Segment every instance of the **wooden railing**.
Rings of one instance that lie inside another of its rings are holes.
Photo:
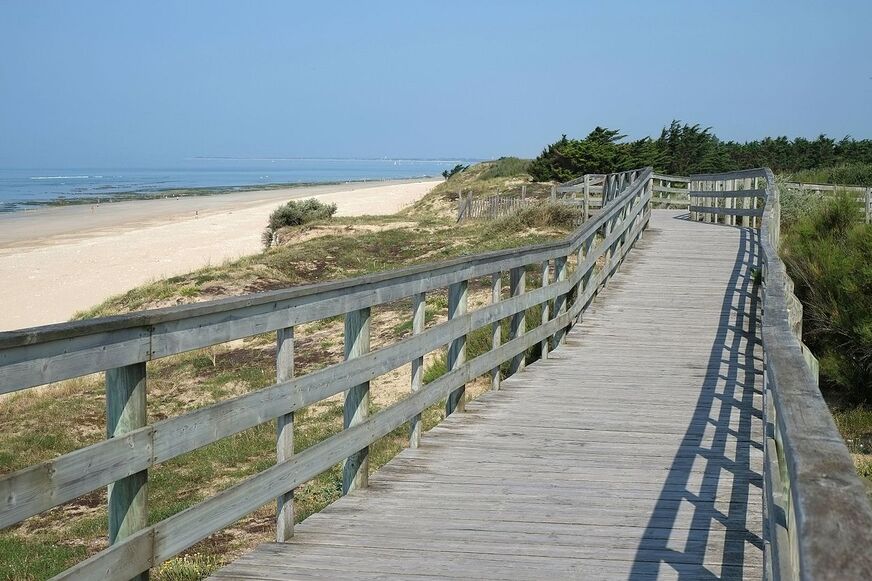
[[[481,218],[493,219],[511,214],[525,208],[540,205],[542,201],[538,199],[500,194],[492,195],[480,198],[473,198],[471,191],[465,196],[460,196],[458,200],[458,210],[457,221]]]
[[[654,174],[653,178],[652,201],[652,206],[656,207],[660,206],[675,207],[688,207],[691,202],[689,196],[689,178],[685,177],[660,174]]]
[[[582,210],[582,222],[587,220],[595,210],[599,210],[636,178],[640,169],[610,174],[586,174],[581,177],[552,187],[549,202],[555,204],[567,204],[575,206]],[[480,218],[493,219],[509,215],[522,209],[541,205],[544,200],[525,196],[526,186],[522,186],[520,196],[499,193],[478,198],[474,198],[471,191],[465,195],[461,192],[458,197],[457,221]]]
[[[861,207],[861,212],[864,222],[868,224],[872,224],[872,187],[862,186],[847,186],[824,184],[787,182],[782,185],[787,189],[798,191],[803,194],[810,193],[820,195],[832,195],[838,192],[845,192],[856,195],[856,200]]]
[[[849,454],[818,387],[817,361],[802,341],[802,305],[793,293],[793,283],[778,255],[781,207],[778,187],[770,170],[765,168],[728,173],[691,176],[692,198],[701,198],[705,203],[690,207],[693,219],[735,224],[740,216],[746,226],[753,220],[761,225],[760,245],[763,286],[764,417],[765,423],[764,460],[764,537],[766,579],[838,580],[866,578],[872,569],[872,510]]]
[[[108,485],[110,546],[59,575],[59,579],[131,579],[277,498],[277,539],[282,542],[293,534],[293,489],[342,461],[344,493],[367,485],[369,445],[405,423],[410,423],[410,446],[416,446],[421,436],[421,412],[444,399],[447,415],[463,407],[465,385],[477,376],[490,375],[494,390],[499,388],[501,363],[509,362],[510,374],[524,367],[526,351],[539,343],[544,357],[560,344],[561,338],[615,271],[649,222],[651,169],[643,169],[607,188],[611,201],[605,209],[563,241],[487,253],[344,280],[170,308],[0,333],[0,395],[105,370],[108,439],[28,468],[0,476],[0,528],[6,527]],[[277,333],[276,383],[269,387],[147,425],[147,361],[263,333]],[[148,525],[146,499],[150,467],[269,421],[277,421],[277,464],[155,524]],[[299,377],[293,377],[294,327],[335,316],[345,316],[345,361]],[[345,393],[344,430],[295,455],[293,447],[294,411],[340,393]],[[371,308],[387,303],[412,298],[413,336],[371,352],[369,337]],[[370,417],[368,406],[370,380],[412,361],[410,396]],[[448,287],[449,320],[424,329],[425,294]],[[423,356],[448,345],[448,372],[426,385],[422,381]],[[490,276],[493,303],[467,312],[468,282]],[[491,350],[468,360],[465,342],[471,331],[485,327],[493,330]],[[542,305],[542,323],[527,331],[525,310]],[[531,267],[544,274],[541,288],[525,289],[526,271]],[[509,272],[510,297],[500,301],[503,274]],[[500,321],[511,319],[509,337],[503,342]]]

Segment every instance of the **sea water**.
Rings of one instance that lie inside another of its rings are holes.
[[[152,197],[169,190],[204,188],[254,188],[278,184],[291,184],[381,180],[438,176],[462,161],[447,159],[255,159],[250,160],[230,159],[200,159],[187,161],[175,167],[151,168],[0,169],[0,212],[14,211],[52,203],[100,202],[140,196]]]

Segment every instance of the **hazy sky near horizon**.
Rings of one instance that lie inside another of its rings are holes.
[[[869,35],[871,0],[565,1],[389,2],[135,2],[125,1],[43,2],[0,0],[0,167],[136,167],[182,163],[191,156],[492,157],[503,155],[533,156],[563,133],[582,137],[598,124],[619,129],[633,138],[656,134],[673,118],[712,127],[722,139],[745,140],[770,135],[872,137],[872,46]]]

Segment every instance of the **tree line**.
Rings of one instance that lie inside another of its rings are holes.
[[[872,139],[856,140],[848,136],[838,141],[824,135],[812,140],[804,138],[768,137],[761,140],[742,142],[722,141],[706,126],[684,124],[674,119],[668,127],[664,127],[657,139],[649,137],[634,141],[625,141],[626,137],[617,130],[597,127],[584,139],[569,139],[565,135],[545,148],[539,156],[530,163],[529,172],[536,181],[565,181],[587,173],[609,173],[652,165],[658,172],[676,175],[729,171],[739,169],[767,166],[779,173],[792,173],[804,170],[855,164],[872,164]]]

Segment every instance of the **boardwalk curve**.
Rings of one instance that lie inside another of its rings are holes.
[[[501,391],[488,393],[426,434],[419,449],[407,449],[371,477],[370,488],[347,496],[300,524],[290,543],[265,545],[216,574],[215,579],[432,578],[497,579],[631,578],[734,579],[762,577],[762,424],[761,357],[757,327],[758,306],[751,271],[756,261],[754,230],[707,226],[684,219],[675,211],[658,211],[639,245],[559,351],[503,382]]]

